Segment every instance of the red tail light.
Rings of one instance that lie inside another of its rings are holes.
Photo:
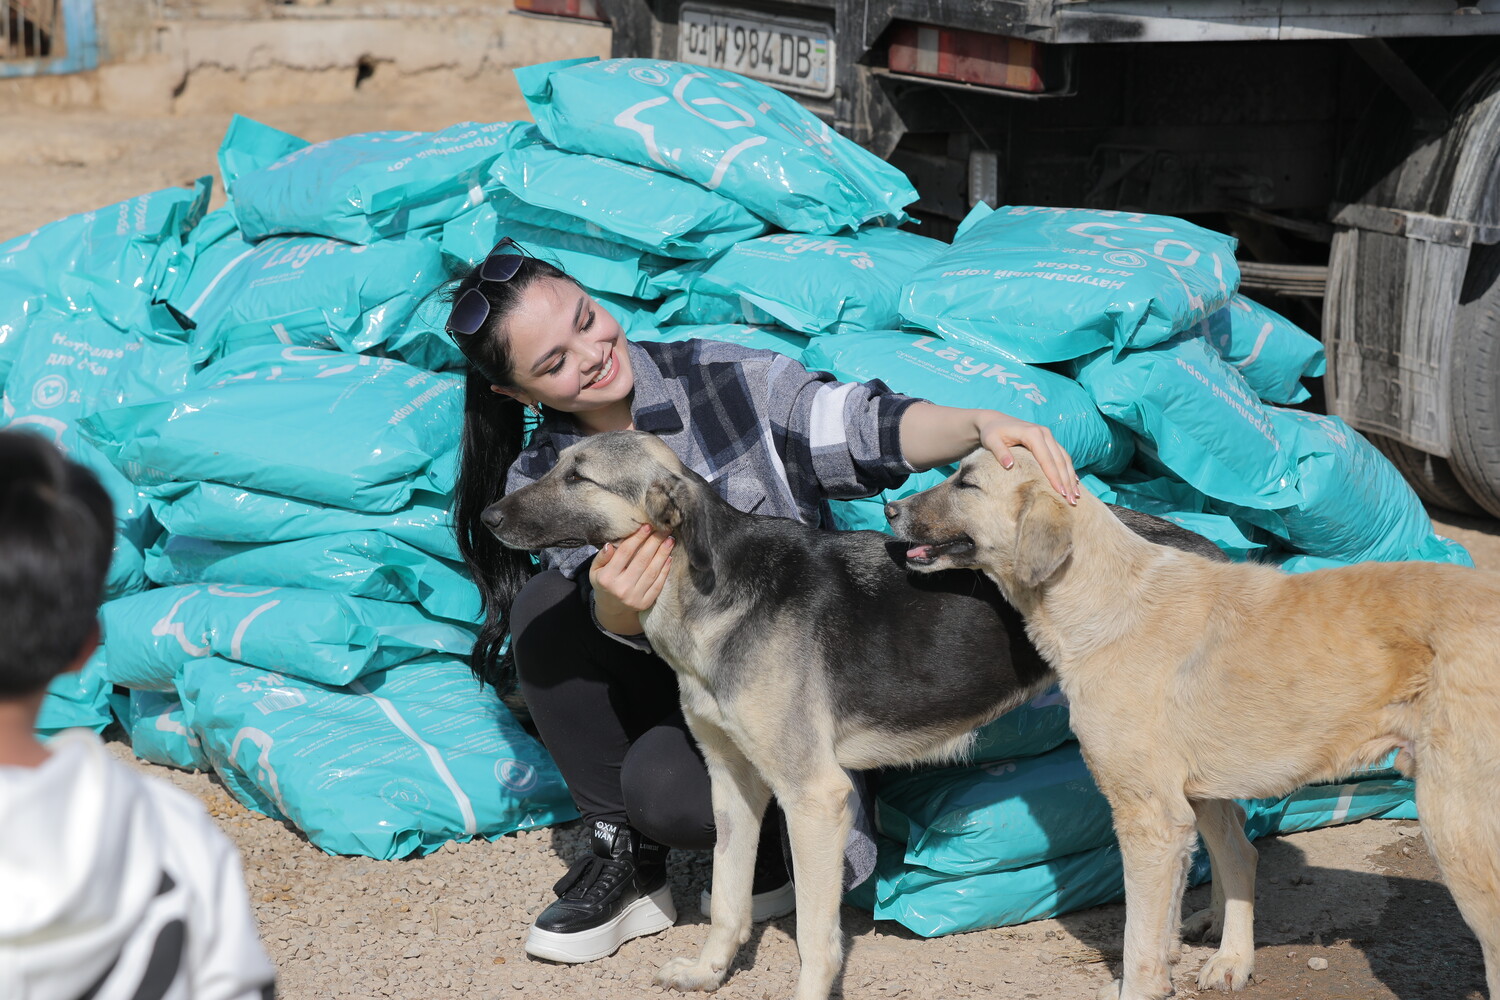
[[[536,14],[559,16],[603,22],[608,22],[609,18],[601,9],[597,0],[514,0],[515,10]]]
[[[894,26],[889,52],[889,68],[892,72],[945,79],[983,86],[1033,93],[1046,90],[1042,77],[1042,47],[1035,42],[979,32],[905,23]]]

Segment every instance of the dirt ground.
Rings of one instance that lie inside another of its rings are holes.
[[[526,958],[521,935],[585,840],[578,823],[464,845],[450,844],[430,857],[401,863],[325,856],[291,828],[244,810],[209,776],[138,765],[197,794],[242,850],[252,900],[286,1000],[392,997],[434,1000],[521,995],[606,998],[659,994],[650,977],[665,959],[695,949],[707,928],[695,902],[708,877],[708,856],[678,853],[670,865],[680,924],[662,934],[629,943],[613,958],[569,968]],[[1242,995],[1257,1000],[1460,1000],[1482,996],[1484,973],[1479,948],[1444,889],[1414,822],[1372,822],[1260,841],[1257,979]],[[840,987],[844,998],[1087,999],[1117,972],[1124,908],[1115,904],[1023,926],[927,940],[845,907],[850,956]],[[0,119],[0,242],[53,219],[215,172],[214,154],[228,115],[135,119],[94,113],[39,111]],[[313,140],[378,128],[434,129],[458,120],[498,120],[525,115],[517,93],[467,94],[468,106],[370,99],[266,111],[255,117]],[[795,916],[758,926],[719,995],[729,1000],[790,996],[796,979]],[[1494,523],[1438,515],[1439,530],[1469,546],[1480,566],[1500,570],[1500,531]],[[1193,946],[1177,969],[1178,993],[1191,996],[1192,973],[1212,950]],[[1190,892],[1189,909],[1205,904],[1207,886]],[[113,749],[128,760],[129,746],[116,741]],[[1312,971],[1312,958],[1326,959],[1326,970]]]

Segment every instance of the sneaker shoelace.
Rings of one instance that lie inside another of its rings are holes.
[[[586,902],[594,902],[605,898],[634,873],[634,865],[626,859],[602,858],[596,855],[586,855],[576,860],[561,880],[555,885],[554,890],[560,899],[568,899]]]

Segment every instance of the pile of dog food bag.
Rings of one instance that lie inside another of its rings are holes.
[[[242,117],[231,124],[218,156],[226,204],[209,213],[210,179],[59,221],[0,246],[0,369],[5,423],[43,433],[100,475],[116,502],[118,529],[99,654],[50,690],[40,728],[123,725],[140,758],[182,768],[212,769],[245,805],[293,823],[324,851],[394,859],[575,816],[566,788],[546,753],[465,664],[480,606],[455,547],[450,512],[462,411],[462,358],[443,333],[448,278],[506,236],[577,277],[637,340],[713,338],[779,351],[847,379],[872,379],[946,405],[995,408],[1050,426],[1103,499],[1165,516],[1209,537],[1235,559],[1271,562],[1293,571],[1371,559],[1468,561],[1462,548],[1439,536],[1396,470],[1343,421],[1293,408],[1324,364],[1319,340],[1238,292],[1234,239],[1174,218],[1082,209],[978,206],[950,244],[899,228],[917,194],[907,179],[774,90],[730,73],[672,63],[622,59],[556,62],[517,71],[535,121],[461,125],[430,133],[379,132],[313,144]],[[1120,898],[1122,870],[1106,804],[1081,761],[1064,700],[1054,690],[982,729],[971,762],[887,773],[878,780],[879,872],[850,899],[925,936],[1018,922]],[[1379,816],[1413,817],[1410,781],[1381,769],[1245,806],[1251,837]],[[839,527],[884,529],[885,496],[836,504]],[[889,495],[908,495],[942,479],[934,469]]]

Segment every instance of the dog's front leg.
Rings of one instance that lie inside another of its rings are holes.
[[[1220,931],[1221,947],[1198,973],[1199,989],[1241,990],[1253,973],[1254,960],[1253,908],[1257,853],[1244,834],[1245,813],[1233,800],[1211,800],[1192,803],[1199,829],[1209,853],[1213,871],[1213,903],[1207,917],[1200,913],[1189,920],[1193,930]]]
[[[716,832],[711,884],[711,928],[698,957],[676,957],[662,966],[655,978],[656,983],[683,991],[717,989],[740,946],[748,939],[751,925],[753,875],[760,828],[770,792],[760,776],[723,730],[698,718],[690,717],[690,727],[703,752],[709,773]]]
[[[1160,790],[1123,800],[1110,796],[1116,830],[1122,851],[1126,900],[1126,919],[1122,979],[1099,990],[1099,1000],[1160,1000],[1171,995],[1171,951],[1176,941],[1181,902],[1173,904],[1173,894],[1182,892],[1184,870],[1189,860],[1195,832],[1193,813],[1185,797]]]
[[[850,803],[853,789],[848,776],[831,758],[786,789],[776,785],[778,799],[786,813],[793,854],[797,918],[797,941],[801,964],[796,1000],[826,1000],[843,962],[843,941],[839,915],[844,864],[844,851],[853,819]]]

